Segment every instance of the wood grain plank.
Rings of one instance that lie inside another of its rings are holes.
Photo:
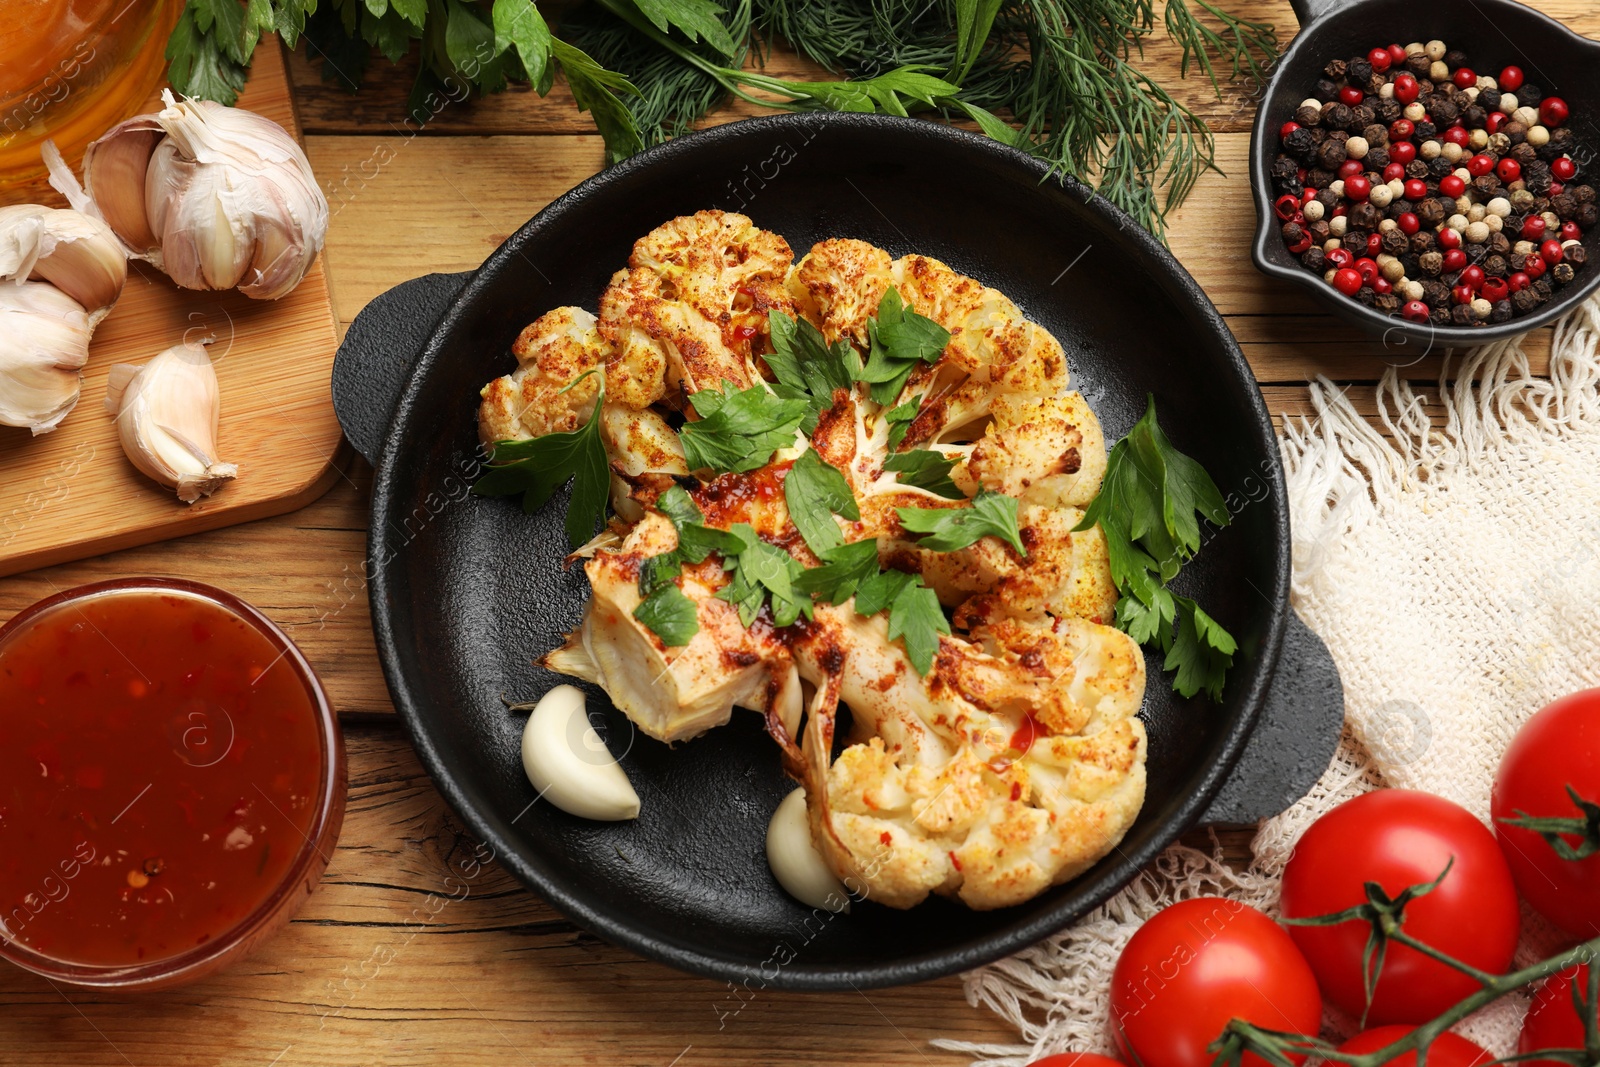
[[[308,133],[346,133],[399,126],[405,119],[405,104],[417,71],[416,53],[394,66],[375,56],[361,90],[353,96],[334,83],[322,81],[320,64],[307,61],[302,48],[290,61],[291,77]],[[542,99],[521,85],[489,101],[449,104],[438,109],[426,127],[433,133],[553,133],[590,132],[593,126],[577,110],[564,84]],[[1194,66],[1186,79],[1180,72],[1182,52],[1166,31],[1158,10],[1157,25],[1135,63],[1209,124],[1215,132],[1246,132],[1253,120],[1260,87],[1247,81],[1224,83],[1219,94]],[[1220,6],[1239,17],[1271,23],[1285,45],[1298,29],[1288,0],[1230,0]],[[1545,0],[1538,7],[1582,35],[1600,38],[1600,8],[1588,0]],[[781,45],[774,49],[766,72],[781,77],[821,77],[820,69]],[[764,111],[738,101],[719,111],[712,121],[722,121]]]
[[[327,387],[338,333],[322,259],[292,294],[275,302],[252,301],[238,293],[185,292],[147,264],[132,262],[124,294],[94,336],[78,407],[56,431],[36,439],[21,429],[0,427],[0,575],[293,510],[315,498],[332,483],[331,463],[341,439]],[[223,459],[240,465],[240,478],[198,504],[185,505],[137,472],[124,457],[104,405],[108,369],[116,363],[140,363],[180,341],[210,338],[225,409],[217,446]],[[242,103],[293,129],[294,118],[280,48],[262,47]],[[65,205],[54,192],[43,201]]]

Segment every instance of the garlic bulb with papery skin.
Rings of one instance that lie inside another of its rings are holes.
[[[0,281],[0,425],[26,427],[36,436],[53,430],[75,406],[80,394],[80,370],[86,362],[92,329],[89,314],[82,305],[49,283],[28,281]]]
[[[52,183],[76,208],[100,215],[135,257],[152,263],[184,288],[207,290],[236,288],[254,299],[277,299],[295,289],[323,246],[329,219],[328,206],[301,147],[283,127],[261,115],[209,101],[174,98],[164,90],[164,110],[122,122],[90,145],[84,156],[84,184],[81,188],[51,143],[44,147]]]
[[[127,274],[126,255],[118,239],[103,220],[78,211],[33,205],[0,206],[0,276],[8,280],[28,279],[49,282],[80,304],[88,313],[91,326],[97,324],[109,311],[123,289]]]
[[[119,364],[109,370],[106,410],[116,417],[119,440],[130,461],[144,474],[177,492],[179,499],[189,504],[212,493],[237,475],[237,466],[217,459],[215,442],[220,416],[220,392],[215,371],[204,346],[185,342],[164,351],[142,366]]]

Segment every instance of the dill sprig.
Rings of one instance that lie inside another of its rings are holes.
[[[232,103],[259,35],[277,31],[292,45],[302,35],[329,75],[356,89],[372,47],[394,61],[418,43],[423,61],[408,109],[415,116],[452,80],[465,80],[482,93],[498,91],[510,80],[528,80],[543,94],[559,68],[605,139],[611,161],[687,131],[730,96],[775,109],[922,113],[974,121],[986,134],[1033,153],[1057,171],[1078,177],[1161,237],[1166,217],[1214,162],[1214,140],[1204,121],[1140,68],[1143,41],[1156,29],[1156,0],[721,0],[597,0],[571,8],[552,34],[534,0],[321,0],[189,0],[168,46],[173,84],[181,92]],[[1181,76],[1198,66],[1220,98],[1223,79],[1262,78],[1278,51],[1272,26],[1232,15],[1210,0],[1163,0],[1163,25],[1182,50]],[[781,79],[745,65],[750,54],[766,58],[780,41],[830,72],[825,79]]]

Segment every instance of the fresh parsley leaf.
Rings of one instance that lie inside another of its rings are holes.
[[[824,561],[822,565],[808,569],[792,583],[796,591],[836,605],[841,604],[857,593],[858,585],[879,575],[878,553],[876,539],[867,539],[842,545],[820,554]]]
[[[870,397],[879,404],[892,404],[899,395],[918,362],[935,362],[952,336],[934,321],[906,308],[898,291],[891,285],[880,300],[876,315],[868,321],[869,358],[858,379],[870,383]]]
[[[445,52],[456,72],[484,92],[498,92],[505,86],[504,40],[497,41],[495,29],[475,5],[459,0],[445,0],[447,14],[444,37]]]
[[[959,92],[961,87],[924,72],[932,68],[925,65],[909,64],[869,79],[842,81],[793,81],[773,79],[744,79],[752,84],[794,97],[798,101],[811,101],[829,110],[849,112],[871,113],[877,110],[902,117],[908,116],[906,99],[932,107],[939,98],[951,97]]]
[[[643,141],[631,112],[621,98],[625,96],[642,97],[640,91],[623,75],[606,69],[580,49],[556,37],[551,38],[552,55],[565,75],[579,111],[589,111],[607,147],[608,162],[616,162],[643,150]]]
[[[678,534],[679,543],[675,551],[685,562],[700,563],[713,551],[727,555],[736,553],[743,548],[743,542],[737,537],[725,531],[704,525],[704,516],[687,491],[680,486],[674,485],[659,496],[655,505],[673,524]]]
[[[633,616],[658,636],[666,647],[681,647],[688,644],[698,631],[697,609],[695,603],[674,584],[669,582],[655,590],[634,609]]]
[[[918,578],[900,591],[891,606],[888,623],[888,636],[891,640],[902,639],[908,656],[919,675],[925,676],[931,668],[939,647],[939,634],[950,634],[949,624],[935,592],[927,587]]]
[[[792,446],[808,408],[806,400],[780,398],[760,384],[744,390],[736,390],[731,383],[724,383],[725,390],[702,389],[690,395],[689,400],[701,418],[685,424],[679,431],[689,468],[718,471],[749,472],[764,466],[778,448]]]
[[[929,491],[945,498],[955,500],[964,499],[965,495],[948,476],[956,461],[936,451],[919,449],[888,455],[883,468],[897,473],[900,484]]]
[[[495,0],[492,17],[495,35],[514,46],[529,81],[538,86],[544,79],[552,56],[552,33],[533,0]]]
[[[804,573],[805,568],[784,550],[760,539],[750,524],[738,523],[727,531],[741,542],[741,550],[726,558],[724,566],[733,572],[732,580],[715,596],[737,606],[743,626],[748,628],[754,621],[764,601],[770,600],[774,625],[780,627],[791,625],[803,614],[809,619],[812,615],[810,600],[795,591],[793,583]]]
[[[808,436],[815,430],[819,415],[833,405],[835,391],[840,388],[849,389],[863,368],[860,357],[848,340],[841,338],[830,346],[818,329],[805,319],[789,316],[775,310],[769,312],[769,332],[775,351],[764,357],[779,382],[774,391],[787,398],[806,399],[811,409],[801,427]]]
[[[244,85],[247,71],[242,63],[229,54],[230,48],[237,49],[225,40],[226,34],[206,32],[197,24],[199,4],[191,3],[184,8],[167,43],[165,56],[169,61],[168,77],[174,89],[184,95],[211,100],[232,106]],[[207,26],[215,30],[216,22],[214,17],[207,19]]]
[[[692,43],[702,39],[723,56],[733,56],[737,48],[721,17],[725,10],[710,0],[634,0],[635,6],[658,29],[665,32],[670,28],[676,28],[685,34]]]
[[[571,547],[575,549],[589,540],[604,517],[610,488],[610,469],[600,432],[600,413],[604,398],[603,384],[588,422],[576,431],[555,433],[528,440],[498,442],[494,448],[494,464],[474,483],[473,493],[484,496],[524,494],[523,507],[530,514],[544,505],[558,488],[571,479],[573,487],[564,522]]]
[[[1214,703],[1220,701],[1227,671],[1231,666],[1237,643],[1217,622],[1204,613],[1194,600],[1174,595],[1178,616],[1174,639],[1163,663],[1164,670],[1175,671],[1173,686],[1182,696],[1191,697],[1203,689]]]
[[[1175,449],[1158,425],[1152,396],[1144,416],[1111,451],[1102,487],[1076,529],[1082,531],[1098,525],[1104,535],[1113,580],[1122,595],[1116,607],[1116,624],[1139,643],[1156,645],[1166,653],[1164,669],[1174,672],[1173,688],[1187,698],[1203,690],[1218,701],[1237,646],[1234,638],[1192,600],[1172,593],[1166,586],[1201,546],[1199,516],[1223,526],[1232,521],[1223,498],[1212,479],[1196,461]]]
[[[860,615],[869,616],[887,609],[904,589],[914,582],[920,581],[920,576],[893,569],[883,571],[869,579],[862,581],[856,593],[855,608]]]
[[[920,412],[921,400],[920,395],[886,411],[883,416],[889,425],[888,448],[892,451],[897,448],[904,439],[912,423]]]
[[[1004,494],[982,489],[968,507],[943,509],[896,508],[904,528],[911,533],[925,535],[919,542],[920,547],[942,552],[956,551],[969,546],[985,535],[992,535],[1008,543],[1022,556],[1028,554],[1020,536],[1017,500]]]
[[[837,513],[851,520],[860,520],[859,508],[848,483],[841,472],[827,463],[813,450],[807,450],[794,462],[785,479],[785,499],[790,519],[812,551],[820,557],[843,544],[843,537],[831,514]]]

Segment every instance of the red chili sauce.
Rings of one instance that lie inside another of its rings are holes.
[[[250,623],[206,599],[169,591],[112,591],[49,608],[0,643],[0,934],[60,962],[110,966],[153,962],[176,956],[228,932],[270,897],[303,847],[314,816],[324,758],[312,696],[275,642]]]

